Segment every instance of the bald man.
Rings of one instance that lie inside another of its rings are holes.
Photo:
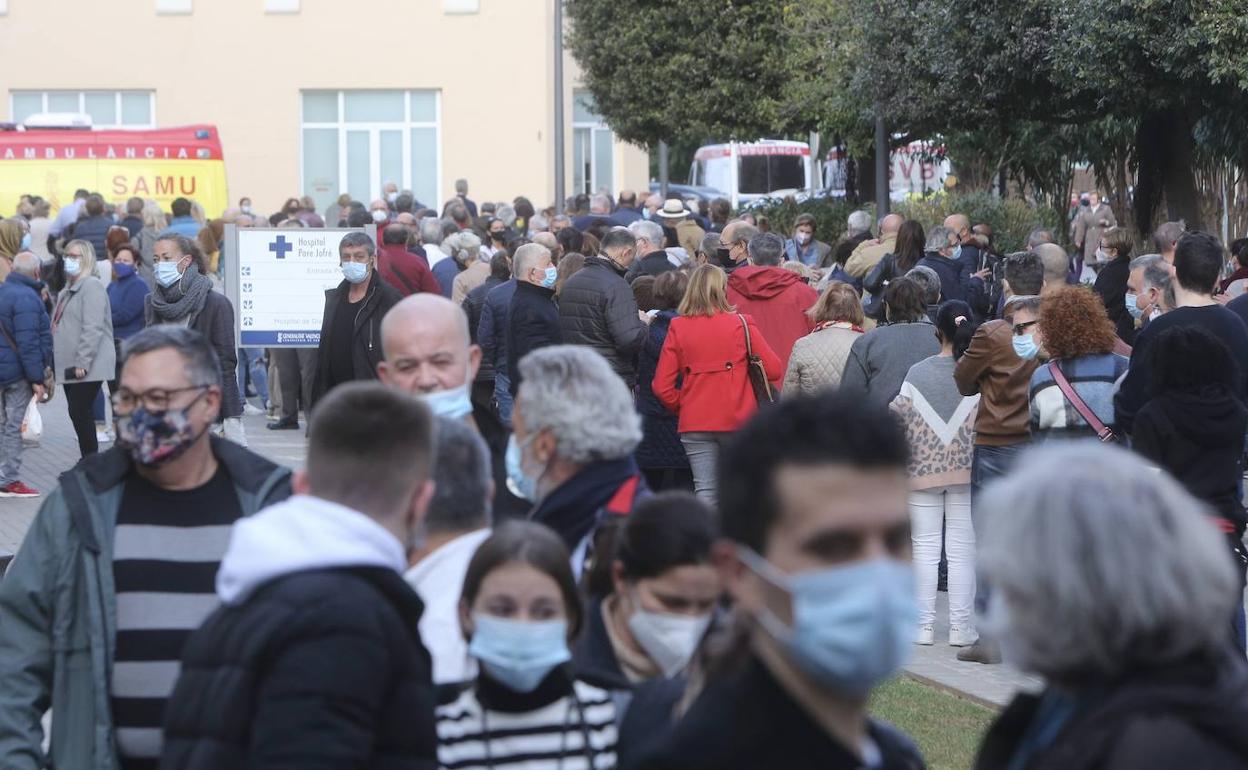
[[[863,279],[880,261],[884,255],[895,251],[897,235],[904,218],[897,214],[888,214],[880,223],[880,238],[876,240],[867,240],[857,246],[844,266],[844,271],[854,278]]]
[[[382,360],[378,365],[378,376],[383,383],[422,398],[435,414],[453,419],[471,420],[472,410],[470,390],[481,362],[481,349],[471,342],[466,313],[452,301],[433,293],[420,293],[409,296],[393,306],[383,319],[381,327]]]
[[[1044,288],[1042,293],[1047,293],[1067,285],[1071,267],[1069,257],[1062,247],[1053,243],[1042,243],[1032,249],[1041,259],[1044,266]]]

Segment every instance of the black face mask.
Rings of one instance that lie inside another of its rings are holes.
[[[735,266],[735,263],[730,255],[730,249],[722,246],[716,249],[716,256],[721,265],[726,268],[731,268]]]

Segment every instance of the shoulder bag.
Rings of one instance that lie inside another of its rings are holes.
[[[1054,380],[1066,399],[1091,428],[1096,432],[1099,439],[1102,443],[1115,443],[1119,440],[1117,435],[1097,417],[1078,394],[1058,366],[1056,361],[1050,361],[1047,366]]]
[[[753,393],[759,405],[774,403],[775,399],[775,394],[767,377],[764,365],[761,359],[753,353],[750,331],[744,315],[738,314],[742,325],[745,337],[747,365],[747,373]]]

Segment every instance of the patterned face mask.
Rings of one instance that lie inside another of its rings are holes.
[[[133,460],[140,465],[151,467],[162,465],[177,458],[198,440],[200,434],[196,434],[195,429],[188,416],[189,411],[208,390],[204,390],[186,408],[179,410],[149,411],[143,406],[138,406],[131,414],[116,417],[116,430],[119,444],[127,449]]]

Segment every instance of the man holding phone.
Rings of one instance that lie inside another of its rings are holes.
[[[0,287],[0,422],[0,497],[38,497],[40,493],[18,480],[23,446],[21,429],[32,395],[44,402],[49,396],[44,384],[45,369],[52,364],[53,350],[49,316],[39,293],[41,286],[39,279],[40,258],[32,252],[24,251],[14,257],[13,270]]]

